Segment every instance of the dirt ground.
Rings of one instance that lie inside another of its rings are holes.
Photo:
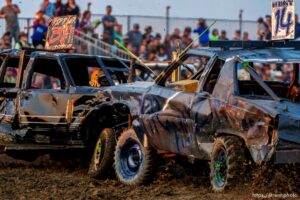
[[[223,193],[215,193],[211,190],[206,168],[188,164],[180,165],[178,163],[170,162],[159,167],[158,172],[153,183],[146,186],[130,187],[122,185],[114,177],[103,180],[98,180],[92,179],[87,176],[87,167],[80,166],[72,167],[62,167],[58,164],[54,162],[44,161],[48,158],[39,159],[32,163],[14,160],[6,156],[0,155],[0,199],[27,199],[111,199],[181,199],[203,199],[207,200],[226,199],[262,199],[254,195],[281,195],[288,194],[295,198],[288,199],[300,199],[300,166],[286,166],[258,168],[247,174],[242,184],[235,188]],[[286,196],[279,198],[273,197],[273,199],[281,199]]]

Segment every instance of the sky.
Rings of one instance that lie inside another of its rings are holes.
[[[239,10],[244,9],[243,18],[247,20],[257,20],[258,17],[271,13],[271,0],[76,0],[77,4],[80,5],[81,9],[85,10],[88,2],[92,2],[92,13],[104,13],[106,5],[113,5],[113,13],[119,15],[136,15],[159,16],[165,16],[166,10],[166,6],[171,6],[170,15],[172,17],[178,17],[197,18],[201,17],[217,19],[238,19]],[[13,0],[14,3],[18,4],[22,12],[20,16],[23,17],[33,17],[35,12],[39,10],[39,7],[42,0]],[[300,6],[296,5],[296,13],[300,13]],[[0,0],[0,6],[4,6],[5,0]],[[295,2],[300,4],[300,0],[295,0]]]

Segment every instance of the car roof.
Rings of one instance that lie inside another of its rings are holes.
[[[212,41],[209,43],[209,47],[202,48],[196,49],[191,49],[186,53],[190,54],[208,56],[216,56],[224,60],[238,56],[242,60],[262,62],[300,62],[300,41],[296,41],[290,40],[292,41]]]
[[[215,55],[221,59],[224,60],[238,56],[240,59],[249,61],[258,62],[299,62],[300,60],[300,50],[298,50],[290,48],[274,48],[252,49],[238,49],[222,50],[219,48],[200,48],[198,49],[192,49],[188,51],[188,54],[200,55],[209,56]]]

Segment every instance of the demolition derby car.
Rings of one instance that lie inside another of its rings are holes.
[[[193,49],[181,55],[166,68],[157,78],[154,82],[138,82],[120,86],[115,86],[105,89],[110,100],[108,103],[113,107],[117,105],[123,108],[123,112],[128,114],[128,127],[118,139],[115,154],[115,169],[118,179],[125,184],[131,185],[145,183],[152,178],[156,163],[157,153],[173,153],[187,157],[191,160],[199,159],[204,160],[210,160],[210,174],[212,187],[216,191],[221,191],[228,187],[235,187],[245,170],[244,162],[252,161],[259,165],[266,162],[283,163],[300,163],[300,80],[299,76],[300,42],[278,43],[254,42],[216,42],[211,44],[211,48]],[[185,61],[190,59],[201,61],[196,67],[198,71],[189,79],[173,83],[170,76]]]
[[[27,50],[9,50],[0,53],[0,62],[1,66],[0,77],[0,153],[5,153],[15,158],[33,160],[38,156],[45,153],[72,150],[83,150],[94,155],[90,167],[89,173],[93,176],[100,176],[103,171],[112,166],[115,139],[114,132],[127,125],[120,123],[127,120],[128,116],[122,112],[122,107],[114,107],[113,111],[103,107],[109,99],[102,95],[103,87],[127,83],[130,78],[129,61],[106,57],[32,50]],[[153,80],[154,75],[150,69],[136,65],[134,75],[136,80]],[[100,166],[97,159],[100,155],[100,145],[96,146],[97,141],[103,140],[107,141],[106,150],[109,151]]]

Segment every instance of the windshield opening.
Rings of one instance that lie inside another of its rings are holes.
[[[250,62],[249,64],[251,68],[258,76],[277,96],[281,98],[290,99],[294,101],[298,101],[295,97],[300,95],[297,89],[300,89],[299,76],[299,63],[262,63]],[[269,97],[269,95],[263,87],[256,81],[254,79],[249,73],[247,68],[242,66],[239,62],[237,65],[237,70],[238,90],[240,95],[249,95]]]

